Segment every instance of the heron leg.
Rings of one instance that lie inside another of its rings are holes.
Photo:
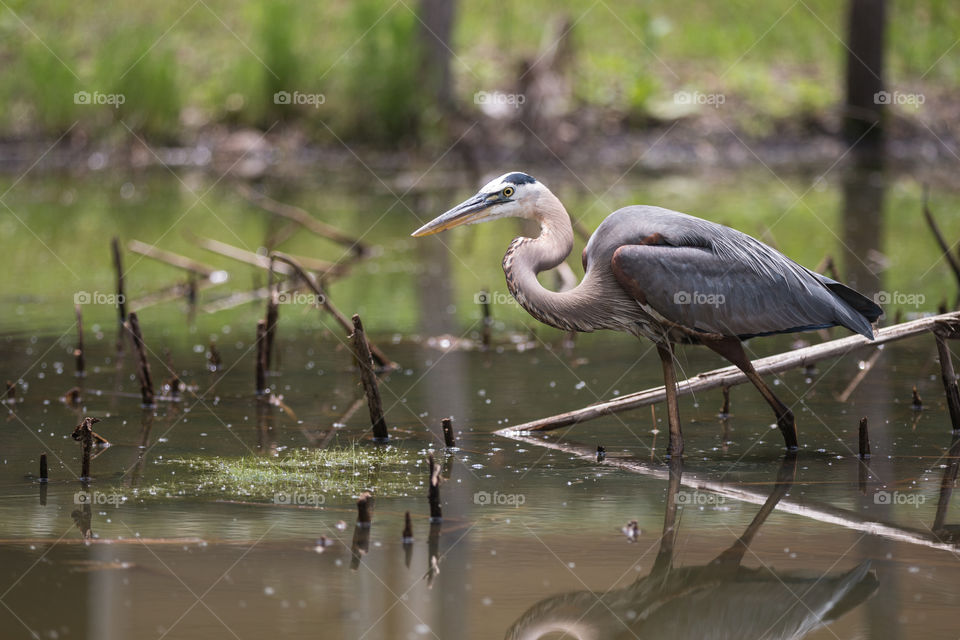
[[[676,379],[673,360],[673,353],[671,345],[667,344],[657,344],[657,349],[662,365],[665,389],[669,429],[669,438],[667,452],[667,457],[681,456],[683,452],[683,443],[676,387]]]
[[[777,419],[777,424],[783,436],[786,448],[790,451],[796,451],[798,447],[798,441],[795,420],[793,413],[772,391],[756,371],[744,351],[740,340],[734,337],[725,337],[719,340],[704,340],[703,343],[738,367],[758,390],[773,410]]]

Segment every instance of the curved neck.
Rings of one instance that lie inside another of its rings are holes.
[[[588,331],[594,328],[582,322],[587,320],[583,314],[586,301],[578,290],[580,286],[566,292],[554,292],[543,287],[537,279],[537,274],[555,267],[565,260],[573,248],[573,230],[569,216],[562,204],[551,192],[545,190],[533,205],[533,217],[540,223],[541,233],[537,238],[520,237],[513,240],[504,258],[503,266],[506,276],[508,289],[521,306],[540,321],[560,329]]]

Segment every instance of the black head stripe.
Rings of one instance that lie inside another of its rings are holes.
[[[514,172],[504,177],[504,182],[509,182],[515,185],[530,184],[537,182],[534,178],[527,174],[520,172]]]

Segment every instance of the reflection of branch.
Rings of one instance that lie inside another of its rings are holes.
[[[856,531],[931,548],[956,552],[960,545],[948,544],[942,542],[929,532],[869,519],[855,512],[805,498],[802,502],[791,500],[781,500],[775,509],[783,512],[803,516],[821,522],[838,525]],[[685,470],[682,480],[682,485],[701,490],[710,491],[731,499],[754,504],[763,504],[769,496],[734,484],[709,480]],[[534,437],[504,431],[500,434],[515,440],[564,452],[595,464],[597,459],[595,449],[588,446],[563,442],[541,435]],[[667,480],[670,472],[662,465],[650,463],[631,457],[608,457],[603,464],[636,474]]]
[[[960,323],[960,312],[953,312],[878,329],[873,341],[859,335],[851,336],[755,360],[752,364],[759,375],[777,373],[803,366],[827,358],[843,355],[863,346],[875,346],[920,334],[933,329],[940,323]],[[601,402],[579,409],[499,430],[495,433],[501,435],[529,431],[551,430],[620,412],[662,402],[666,399],[665,387],[661,386],[625,395],[610,401]],[[684,395],[748,382],[748,378],[736,366],[728,366],[699,374],[677,384],[677,395]]]

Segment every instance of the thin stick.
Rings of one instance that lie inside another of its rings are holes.
[[[368,249],[359,239],[350,236],[339,229],[321,221],[314,217],[302,208],[277,201],[257,191],[248,185],[241,183],[238,187],[238,192],[249,202],[274,215],[293,221],[313,233],[348,247],[358,256],[365,254]]]
[[[916,411],[921,411],[923,408],[923,402],[918,392],[917,386],[915,384],[912,388],[912,401],[911,408]]]
[[[353,351],[354,357],[360,372],[360,377],[367,399],[371,422],[375,439],[383,441],[387,440],[389,436],[383,413],[376,374],[373,371],[371,354],[359,315],[352,316],[353,326],[353,333],[350,338],[351,347]]]
[[[372,495],[368,492],[364,492],[359,498],[357,502],[358,514],[357,526],[361,528],[368,528],[372,526],[371,509]]]
[[[271,368],[273,360],[273,349],[275,340],[279,311],[279,295],[275,288],[271,295],[268,299],[265,319],[266,327],[265,358],[265,366],[268,371]]]
[[[212,252],[238,261],[265,269],[270,269],[270,257],[251,252],[213,239],[203,238],[198,238],[194,241],[201,247]],[[338,275],[346,270],[347,266],[320,260],[298,256],[297,260],[308,269],[319,272],[325,276],[332,275]],[[285,266],[281,265],[274,268],[277,272],[292,276],[293,271]]]
[[[860,459],[869,459],[871,456],[868,428],[868,421],[867,417],[862,417],[859,423],[859,455]]]
[[[929,185],[923,184],[923,210],[924,216],[944,256],[953,272],[959,287],[960,285],[960,266],[950,249],[949,245],[944,238],[928,206],[929,196]]]
[[[730,388],[727,386],[722,387],[723,403],[718,416],[725,418],[730,416]]]
[[[82,311],[81,305],[77,304],[75,308],[77,327],[77,344],[74,351],[76,366],[76,375],[79,377],[85,377],[85,362],[83,336]]]
[[[429,473],[428,499],[430,511],[430,523],[437,523],[442,521],[442,510],[440,500],[439,488],[440,482],[440,466],[436,464],[434,457],[431,453],[428,457]]]
[[[258,320],[256,328],[256,349],[255,378],[255,386],[256,394],[260,395],[264,394],[266,387],[265,377],[266,359],[265,345],[266,341],[266,322],[263,320]]]
[[[442,429],[446,448],[455,448],[456,446],[455,437],[452,425],[452,418],[444,418],[442,421]]]
[[[41,454],[40,459],[40,482],[48,482],[48,467],[46,454]]]
[[[124,324],[126,321],[126,301],[124,289],[124,276],[121,251],[119,242],[117,237],[113,237],[111,243],[116,282],[116,298],[118,314],[118,330],[116,346],[117,352],[122,353],[124,346]]]
[[[409,511],[405,511],[405,522],[402,534],[402,543],[406,545],[412,543],[414,539],[413,536],[413,532],[411,516]]]
[[[155,246],[134,239],[127,242],[127,250],[187,271],[208,279],[217,270],[210,266],[187,257],[168,251],[160,249]]]
[[[759,359],[753,362],[756,372],[761,375],[776,373],[803,366],[827,358],[841,356],[861,347],[879,345],[924,333],[943,323],[954,325],[960,324],[960,311],[923,318],[898,325],[894,325],[877,330],[873,342],[859,334]],[[502,435],[515,432],[550,430],[649,405],[663,402],[666,396],[664,387],[661,386],[630,394],[575,410],[499,430],[494,433]],[[748,382],[748,378],[736,367],[730,366],[699,374],[677,384],[677,395],[685,395],[725,386],[734,386]]]
[[[212,340],[209,344],[208,361],[208,368],[212,373],[220,370],[222,363],[222,358],[215,344]]]
[[[73,433],[73,439],[81,441],[82,451],[82,458],[80,479],[83,481],[90,479],[90,461],[94,438],[92,428],[92,424],[100,421],[96,418],[85,417],[82,423],[76,427]]]
[[[154,405],[154,391],[151,374],[144,341],[136,313],[129,313],[127,326],[133,339],[138,358],[138,375],[141,385],[141,391],[142,403],[145,407]]]
[[[941,367],[941,377],[945,392],[951,421],[952,428],[955,432],[960,431],[960,393],[950,351],[945,342],[944,338],[940,333],[935,331],[934,335]]]
[[[316,279],[303,268],[297,260],[285,254],[274,252],[270,257],[275,260],[289,265],[301,279],[316,295],[320,306],[333,316],[336,321],[346,332],[348,336],[352,334],[354,328],[344,315],[333,305]],[[400,366],[391,360],[377,347],[368,340],[367,342],[370,353],[379,366],[386,369],[394,369]]]

